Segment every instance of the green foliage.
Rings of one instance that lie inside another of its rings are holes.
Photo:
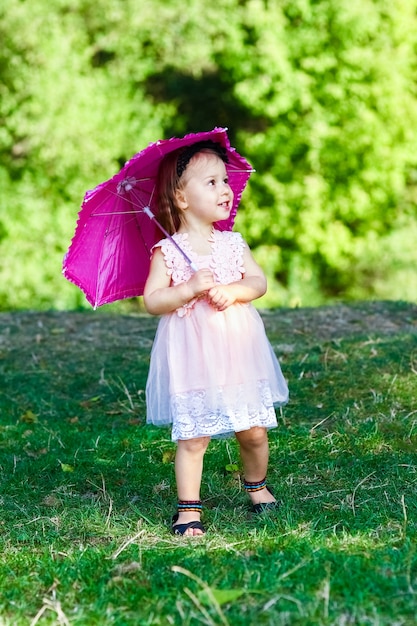
[[[229,127],[232,142],[257,168],[245,193],[236,223],[268,274],[271,289],[263,304],[313,304],[337,298],[417,298],[416,255],[417,107],[415,96],[415,57],[417,22],[414,1],[300,0],[273,2],[258,0],[224,0],[214,3],[190,0],[180,6],[175,0],[139,3],[135,0],[72,1],[66,0],[8,0],[0,10],[0,32],[3,44],[0,53],[0,212],[0,308],[71,308],[85,305],[83,296],[60,276],[62,256],[70,243],[83,193],[114,173],[131,155],[158,138],[221,126]]]
[[[387,263],[381,266],[381,249],[385,249],[394,229],[403,233],[412,227],[413,235],[405,238],[409,248],[415,233],[415,203],[410,201],[409,185],[416,164],[414,155],[416,111],[414,88],[414,2],[388,8],[387,3],[339,2],[289,2],[276,9],[280,46],[274,46],[262,36],[272,15],[259,9],[251,23],[262,52],[251,59],[258,65],[245,76],[236,79],[236,91],[256,109],[262,124],[260,132],[245,136],[254,153],[253,163],[262,174],[253,189],[246,225],[257,245],[279,245],[281,253],[274,268],[285,284],[299,286],[300,281],[314,280],[322,293],[331,297],[340,294],[356,297],[376,293],[375,284],[387,275]],[[402,250],[390,250],[389,264],[409,261]]]

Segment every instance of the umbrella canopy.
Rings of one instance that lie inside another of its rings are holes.
[[[149,270],[152,247],[162,238],[169,235],[157,222],[157,208],[155,200],[155,183],[160,163],[167,154],[182,147],[190,146],[197,142],[210,140],[219,143],[226,150],[228,161],[225,165],[234,197],[233,205],[229,218],[215,225],[220,230],[231,230],[242,193],[253,169],[248,162],[231,147],[225,128],[216,128],[212,131],[189,134],[183,137],[157,141],[132,157],[116,175],[86,193],[78,217],[75,233],[63,263],[63,275],[84,292],[88,301],[94,308],[118,300],[142,295]]]

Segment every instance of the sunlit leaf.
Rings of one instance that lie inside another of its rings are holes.
[[[34,411],[28,410],[20,417],[20,421],[24,423],[37,423],[38,421],[38,416],[33,412]]]
[[[74,471],[74,467],[68,464],[60,462],[61,468],[63,472],[72,472]]]
[[[212,588],[210,592],[205,589],[201,590],[198,595],[199,600],[205,605],[209,605],[213,604],[212,600],[210,596],[212,594],[217,603],[221,606],[235,601],[236,600],[246,593],[244,589],[222,589]]]
[[[173,461],[175,457],[175,451],[173,450],[167,450],[166,452],[165,450],[162,456],[162,462],[165,464],[173,462]]]

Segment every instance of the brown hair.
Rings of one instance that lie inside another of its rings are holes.
[[[170,153],[164,157],[160,164],[156,181],[156,200],[158,208],[157,214],[157,218],[160,223],[170,235],[174,234],[178,229],[180,225],[180,210],[176,202],[176,192],[180,186],[180,180],[177,174],[177,163],[178,157],[182,150],[180,149]]]

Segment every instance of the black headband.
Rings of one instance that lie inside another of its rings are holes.
[[[183,152],[179,155],[176,169],[178,178],[180,178],[185,170],[192,157],[200,151],[208,149],[213,151],[226,163],[228,163],[227,150],[218,143],[211,140],[205,140],[203,141],[197,142],[185,148]]]

